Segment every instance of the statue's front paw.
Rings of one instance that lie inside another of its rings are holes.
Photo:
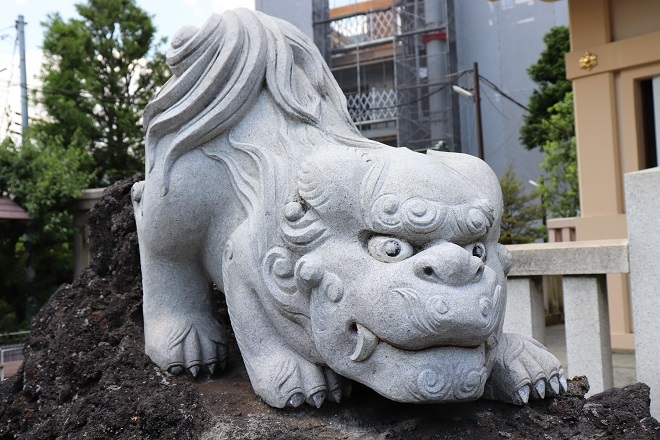
[[[308,361],[295,352],[280,348],[266,357],[253,358],[244,354],[244,360],[254,388],[258,395],[269,405],[280,408],[287,407],[298,407],[305,403],[318,409],[326,399],[338,403],[350,394],[350,381],[326,367],[322,367]]]
[[[145,335],[145,345],[146,353],[163,369],[173,374],[178,375],[187,371],[195,378],[201,369],[206,369],[210,374],[214,373],[218,365],[224,369],[227,356],[227,348],[225,332],[213,318],[200,316],[196,319],[168,316],[170,317],[150,317],[149,330]]]
[[[520,405],[526,404],[530,398],[544,399],[546,395],[556,395],[566,390],[567,384],[560,361],[546,349],[543,345],[532,339],[516,334],[506,333],[500,337],[495,364],[483,395],[485,398],[497,400]]]

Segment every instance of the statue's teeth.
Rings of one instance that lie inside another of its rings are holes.
[[[378,344],[378,338],[370,330],[358,323],[356,324],[357,328],[358,339],[354,353],[350,357],[351,360],[358,362],[368,359],[372,354]]]

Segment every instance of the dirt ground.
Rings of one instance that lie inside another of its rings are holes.
[[[109,187],[103,198],[90,213],[92,265],[73,284],[61,286],[35,318],[25,349],[25,360],[17,375],[0,384],[0,439],[223,439],[590,439],[597,438],[630,439],[660,439],[660,423],[649,415],[649,389],[644,383],[611,390],[587,399],[583,397],[589,385],[584,377],[571,380],[568,393],[521,407],[483,400],[465,404],[415,405],[391,402],[363,386],[354,385],[352,395],[338,404],[327,402],[318,410],[306,405],[297,409],[273,409],[261,401],[252,390],[235,343],[230,346],[230,357],[226,370],[217,372],[214,377],[176,378],[162,372],[144,355],[142,334],[141,281],[138,244],[130,200],[130,188],[137,176]],[[218,298],[218,318],[227,325],[226,309]]]

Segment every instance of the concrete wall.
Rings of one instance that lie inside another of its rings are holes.
[[[497,2],[488,2],[484,0],[454,0],[458,65],[459,70],[471,68],[474,61],[479,63],[480,74],[499,86],[504,92],[526,105],[532,92],[536,86],[527,75],[526,69],[536,61],[544,48],[543,37],[553,26],[568,25],[567,1],[548,3],[538,0],[501,0]],[[539,151],[527,151],[519,140],[519,130],[523,123],[524,110],[509,101],[482,83],[482,111],[485,151],[485,159],[498,175],[502,175],[509,163],[513,163],[515,172],[522,181],[537,180],[542,171],[539,165],[543,158]],[[475,129],[474,104],[470,99],[459,96],[463,153],[477,154]],[[472,88],[472,77],[468,74],[459,81],[461,86]]]
[[[255,9],[265,13],[288,21],[296,26],[304,32],[308,36],[313,39],[312,11],[312,0],[255,0]]]

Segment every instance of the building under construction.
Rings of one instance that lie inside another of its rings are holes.
[[[453,13],[453,0],[372,0],[353,3],[331,9],[326,0],[316,0],[314,8],[314,30],[316,43],[322,51],[337,81],[346,94],[348,109],[355,123],[365,136],[395,146],[404,146],[414,150],[438,149],[461,152],[460,127],[457,96],[451,92],[451,85],[461,73],[457,73],[456,48]]]

